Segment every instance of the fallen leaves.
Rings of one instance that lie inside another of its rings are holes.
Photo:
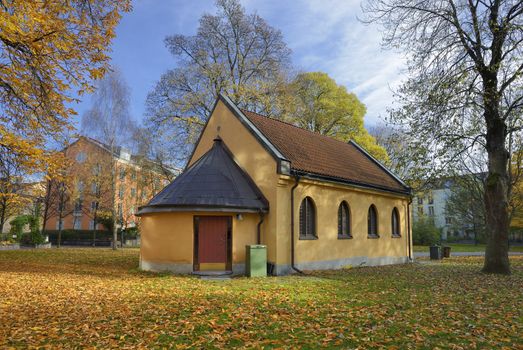
[[[55,249],[44,251],[18,251],[0,252],[0,348],[177,348],[349,348],[354,349],[389,348],[403,349],[426,348],[453,349],[486,348],[523,348],[523,301],[521,297],[523,282],[523,257],[512,258],[513,276],[480,275],[481,258],[455,258],[433,265],[414,264],[311,273],[306,276],[291,276],[261,279],[235,278],[229,281],[206,281],[190,276],[176,276],[145,273],[137,270],[138,250],[80,249]]]

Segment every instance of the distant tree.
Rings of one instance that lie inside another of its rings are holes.
[[[368,20],[383,24],[385,46],[404,49],[408,54],[408,79],[397,93],[402,108],[393,111],[391,120],[406,127],[409,133],[419,140],[411,146],[413,152],[419,150],[426,155],[425,168],[437,172],[457,164],[456,157],[466,150],[476,147],[483,147],[488,157],[488,171],[484,196],[488,237],[483,272],[510,274],[510,264],[508,255],[509,201],[511,189],[509,170],[510,153],[507,148],[512,134],[523,129],[523,2],[516,0],[469,1],[461,0],[431,1],[405,0],[367,0],[364,9]]]
[[[281,32],[270,26],[258,14],[246,14],[239,0],[216,0],[218,13],[214,15],[206,14],[201,17],[199,27],[195,36],[175,35],[165,38],[166,46],[176,59],[176,67],[164,73],[154,89],[147,98],[147,118],[149,125],[153,127],[156,135],[170,140],[172,149],[176,149],[178,164],[185,161],[191,150],[199,132],[209,116],[219,94],[224,93],[241,107],[271,115],[279,113],[278,108],[284,108],[286,104],[278,104],[281,93],[286,87],[286,76],[285,71],[289,62],[290,51],[284,42]]]
[[[512,143],[513,150],[510,165],[511,182],[512,182],[510,199],[509,203],[510,223],[512,232],[520,230],[523,234],[523,138],[520,134],[520,137]]]
[[[70,126],[70,118],[75,114],[74,110],[66,105],[75,101],[74,94],[92,91],[91,81],[103,76],[108,66],[109,59],[107,53],[122,11],[128,11],[130,7],[130,0],[76,0],[64,2],[56,1],[15,1],[0,1],[0,91],[0,146],[3,152],[10,152],[19,163],[20,168],[26,174],[51,171],[59,165],[53,162],[53,153],[48,150],[49,139],[54,138],[59,139],[62,132]]]
[[[143,181],[143,186],[140,185],[140,189],[146,190],[148,185],[152,184],[152,172],[160,174],[169,181],[173,180],[176,174],[176,168],[173,167],[176,162],[176,152],[172,150],[169,144],[169,140],[162,139],[162,135],[158,135],[150,128],[139,126],[134,129],[132,137],[132,147],[134,154],[138,156],[136,160],[141,170],[139,180]]]
[[[290,93],[294,97],[292,108],[288,114],[288,118],[299,127],[344,141],[353,140],[362,146],[374,156],[383,161],[387,160],[387,154],[384,148],[376,144],[375,140],[367,131],[364,126],[364,117],[366,110],[364,104],[359,101],[355,94],[348,92],[345,86],[339,85],[324,72],[308,72],[299,74],[290,85]]]
[[[441,239],[441,233],[439,229],[435,226],[434,221],[429,218],[423,216],[413,223],[412,231],[413,235],[413,244],[418,245],[433,245],[439,243]]]
[[[454,229],[464,231],[472,229],[474,236],[474,240],[476,244],[485,237],[486,221],[486,214],[483,202],[485,183],[485,173],[477,173],[475,174],[467,174],[460,176],[456,176],[452,181],[450,188],[450,194],[447,200],[445,209],[446,217],[450,217],[452,221],[450,226]]]
[[[101,157],[99,165],[105,170],[95,177],[102,175],[108,179],[104,179],[103,183],[108,185],[108,188],[101,188],[105,196],[108,191],[110,194],[110,208],[107,208],[110,214],[104,216],[112,218],[113,222],[111,226],[113,233],[113,249],[116,249],[118,217],[116,199],[116,185],[118,173],[118,162],[116,156],[120,152],[121,147],[128,144],[135,127],[134,123],[129,113],[129,88],[120,72],[116,70],[111,72],[103,79],[98,82],[96,90],[92,97],[92,106],[82,117],[82,121],[81,125],[83,134],[93,137],[102,142],[106,145],[111,156],[109,157]],[[102,164],[106,158],[106,163]]]
[[[377,144],[384,148],[386,151],[389,159],[384,163],[398,176],[414,187],[420,183],[419,174],[417,171],[416,163],[409,150],[409,142],[406,134],[402,129],[396,128],[392,125],[379,124],[369,127],[368,131],[375,139]]]
[[[67,215],[71,214],[73,210],[70,205],[71,196],[72,188],[72,182],[70,178],[65,179],[67,180],[62,179],[54,184],[56,193],[55,201],[57,215],[58,225],[58,230],[57,245],[60,249],[63,229],[63,220]]]
[[[5,224],[9,218],[16,215],[20,215],[22,210],[28,201],[22,194],[23,178],[24,173],[17,155],[10,152],[3,146],[0,143],[0,233],[2,235]]]

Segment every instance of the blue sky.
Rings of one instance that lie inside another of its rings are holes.
[[[394,104],[391,89],[397,87],[401,79],[401,70],[405,62],[399,54],[389,51],[384,51],[380,48],[381,36],[377,27],[364,25],[356,19],[361,15],[360,0],[241,0],[248,13],[256,12],[272,26],[281,30],[285,40],[292,51],[293,64],[297,69],[307,71],[323,71],[355,93],[367,106],[366,126],[379,123],[386,114],[386,109]],[[133,11],[124,15],[117,29],[117,35],[113,42],[111,56],[113,65],[119,67],[131,89],[131,112],[134,119],[139,120],[143,118],[147,93],[151,91],[163,72],[175,66],[175,61],[165,47],[163,41],[166,36],[176,34],[195,35],[200,16],[206,12],[215,13],[214,0],[134,0]],[[90,97],[85,95],[83,103],[75,107],[80,115],[89,107]]]

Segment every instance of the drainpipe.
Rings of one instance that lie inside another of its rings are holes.
[[[295,247],[294,234],[295,228],[294,230],[295,225],[294,204],[294,191],[298,185],[300,178],[301,177],[297,176],[295,178],[295,183],[291,189],[291,268],[297,272],[302,274],[303,272],[296,267],[295,264]]]
[[[411,216],[410,207],[412,203],[413,198],[410,195],[409,200],[407,206],[407,235],[408,253],[409,261],[412,261],[411,242]]]
[[[257,244],[260,245],[261,243],[261,226],[264,221],[264,213],[261,211],[259,212],[260,220],[257,225]]]

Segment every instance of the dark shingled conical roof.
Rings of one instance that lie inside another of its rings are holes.
[[[232,155],[221,139],[215,139],[213,147],[190,167],[181,174],[152,199],[148,204],[139,209],[138,215],[154,212],[187,211],[227,211],[250,212],[268,211],[268,202],[249,176],[241,169],[233,159]]]

